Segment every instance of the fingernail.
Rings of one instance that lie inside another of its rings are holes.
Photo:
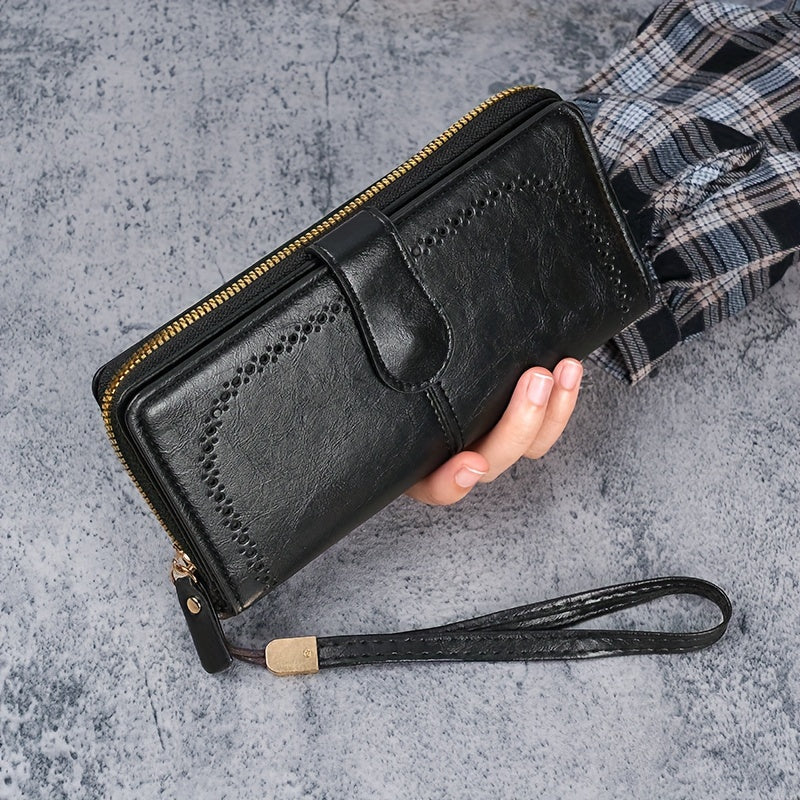
[[[466,466],[464,466],[455,473],[454,478],[456,484],[462,488],[469,488],[475,485],[482,476],[487,473],[484,471],[479,471]]]
[[[559,371],[558,379],[561,387],[568,391],[573,390],[578,384],[581,378],[583,370],[582,366],[579,361],[569,360],[564,360]]]
[[[547,403],[553,384],[553,379],[548,375],[541,373],[533,373],[529,380],[527,391],[528,398],[531,403],[537,406],[543,406]]]

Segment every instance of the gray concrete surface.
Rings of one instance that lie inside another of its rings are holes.
[[[569,93],[630,35],[652,2],[420,1],[96,3],[80,0],[50,4],[0,1],[0,239],[0,379],[0,798],[438,798],[797,797],[800,793],[800,585],[798,565],[800,281],[796,270],[737,317],[671,353],[654,376],[631,389],[594,369],[564,438],[542,461],[525,461],[452,508],[429,508],[402,497],[230,626],[243,643],[274,635],[379,631],[427,625],[621,580],[674,573],[695,574],[726,586],[736,603],[733,627],[719,646],[695,655],[575,663],[406,665],[337,670],[306,679],[280,679],[244,666],[212,679],[196,661],[166,575],[170,546],[109,448],[89,386],[95,367],[386,171],[500,86],[532,81]],[[695,606],[662,605],[671,623]]]

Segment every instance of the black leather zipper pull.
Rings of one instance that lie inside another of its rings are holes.
[[[173,571],[173,579],[178,599],[203,668],[209,673],[221,672],[229,667],[232,661],[219,619],[208,596],[200,584],[190,575],[176,575]]]

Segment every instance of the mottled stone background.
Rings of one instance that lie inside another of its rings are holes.
[[[737,606],[731,632],[718,646],[698,654],[573,663],[406,665],[335,670],[314,677],[282,680],[243,665],[217,678],[204,675],[195,658],[166,574],[170,546],[109,448],[89,386],[94,368],[400,162],[500,86],[532,81],[569,93],[630,36],[652,1],[526,0],[275,2],[0,2],[0,195],[3,269],[0,278],[0,592],[0,798],[438,798],[797,797],[800,793],[800,588],[798,558],[800,279],[796,271],[736,318],[671,353],[654,376],[632,389],[593,369],[566,435],[542,461],[525,461],[452,508],[429,508],[402,497],[275,592],[235,626],[243,643],[272,635],[379,631],[426,625],[617,581],[673,573],[697,574],[726,586]],[[661,605],[661,622],[678,623],[677,610],[709,616],[689,603]]]

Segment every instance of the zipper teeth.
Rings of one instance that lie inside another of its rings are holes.
[[[418,152],[367,189],[356,198],[298,238],[205,301],[194,308],[150,337],[120,368],[105,389],[101,401],[101,411],[106,432],[115,452],[135,486],[142,495],[151,511],[169,536],[175,548],[189,562],[178,540],[169,528],[132,471],[121,450],[114,432],[111,419],[111,405],[121,383],[135,368],[160,347],[178,334],[240,292],[286,258],[315,239],[329,228],[340,221],[428,157],[479,114],[501,99],[521,91],[538,88],[534,85],[518,85],[503,90],[493,95],[468,112]]]

